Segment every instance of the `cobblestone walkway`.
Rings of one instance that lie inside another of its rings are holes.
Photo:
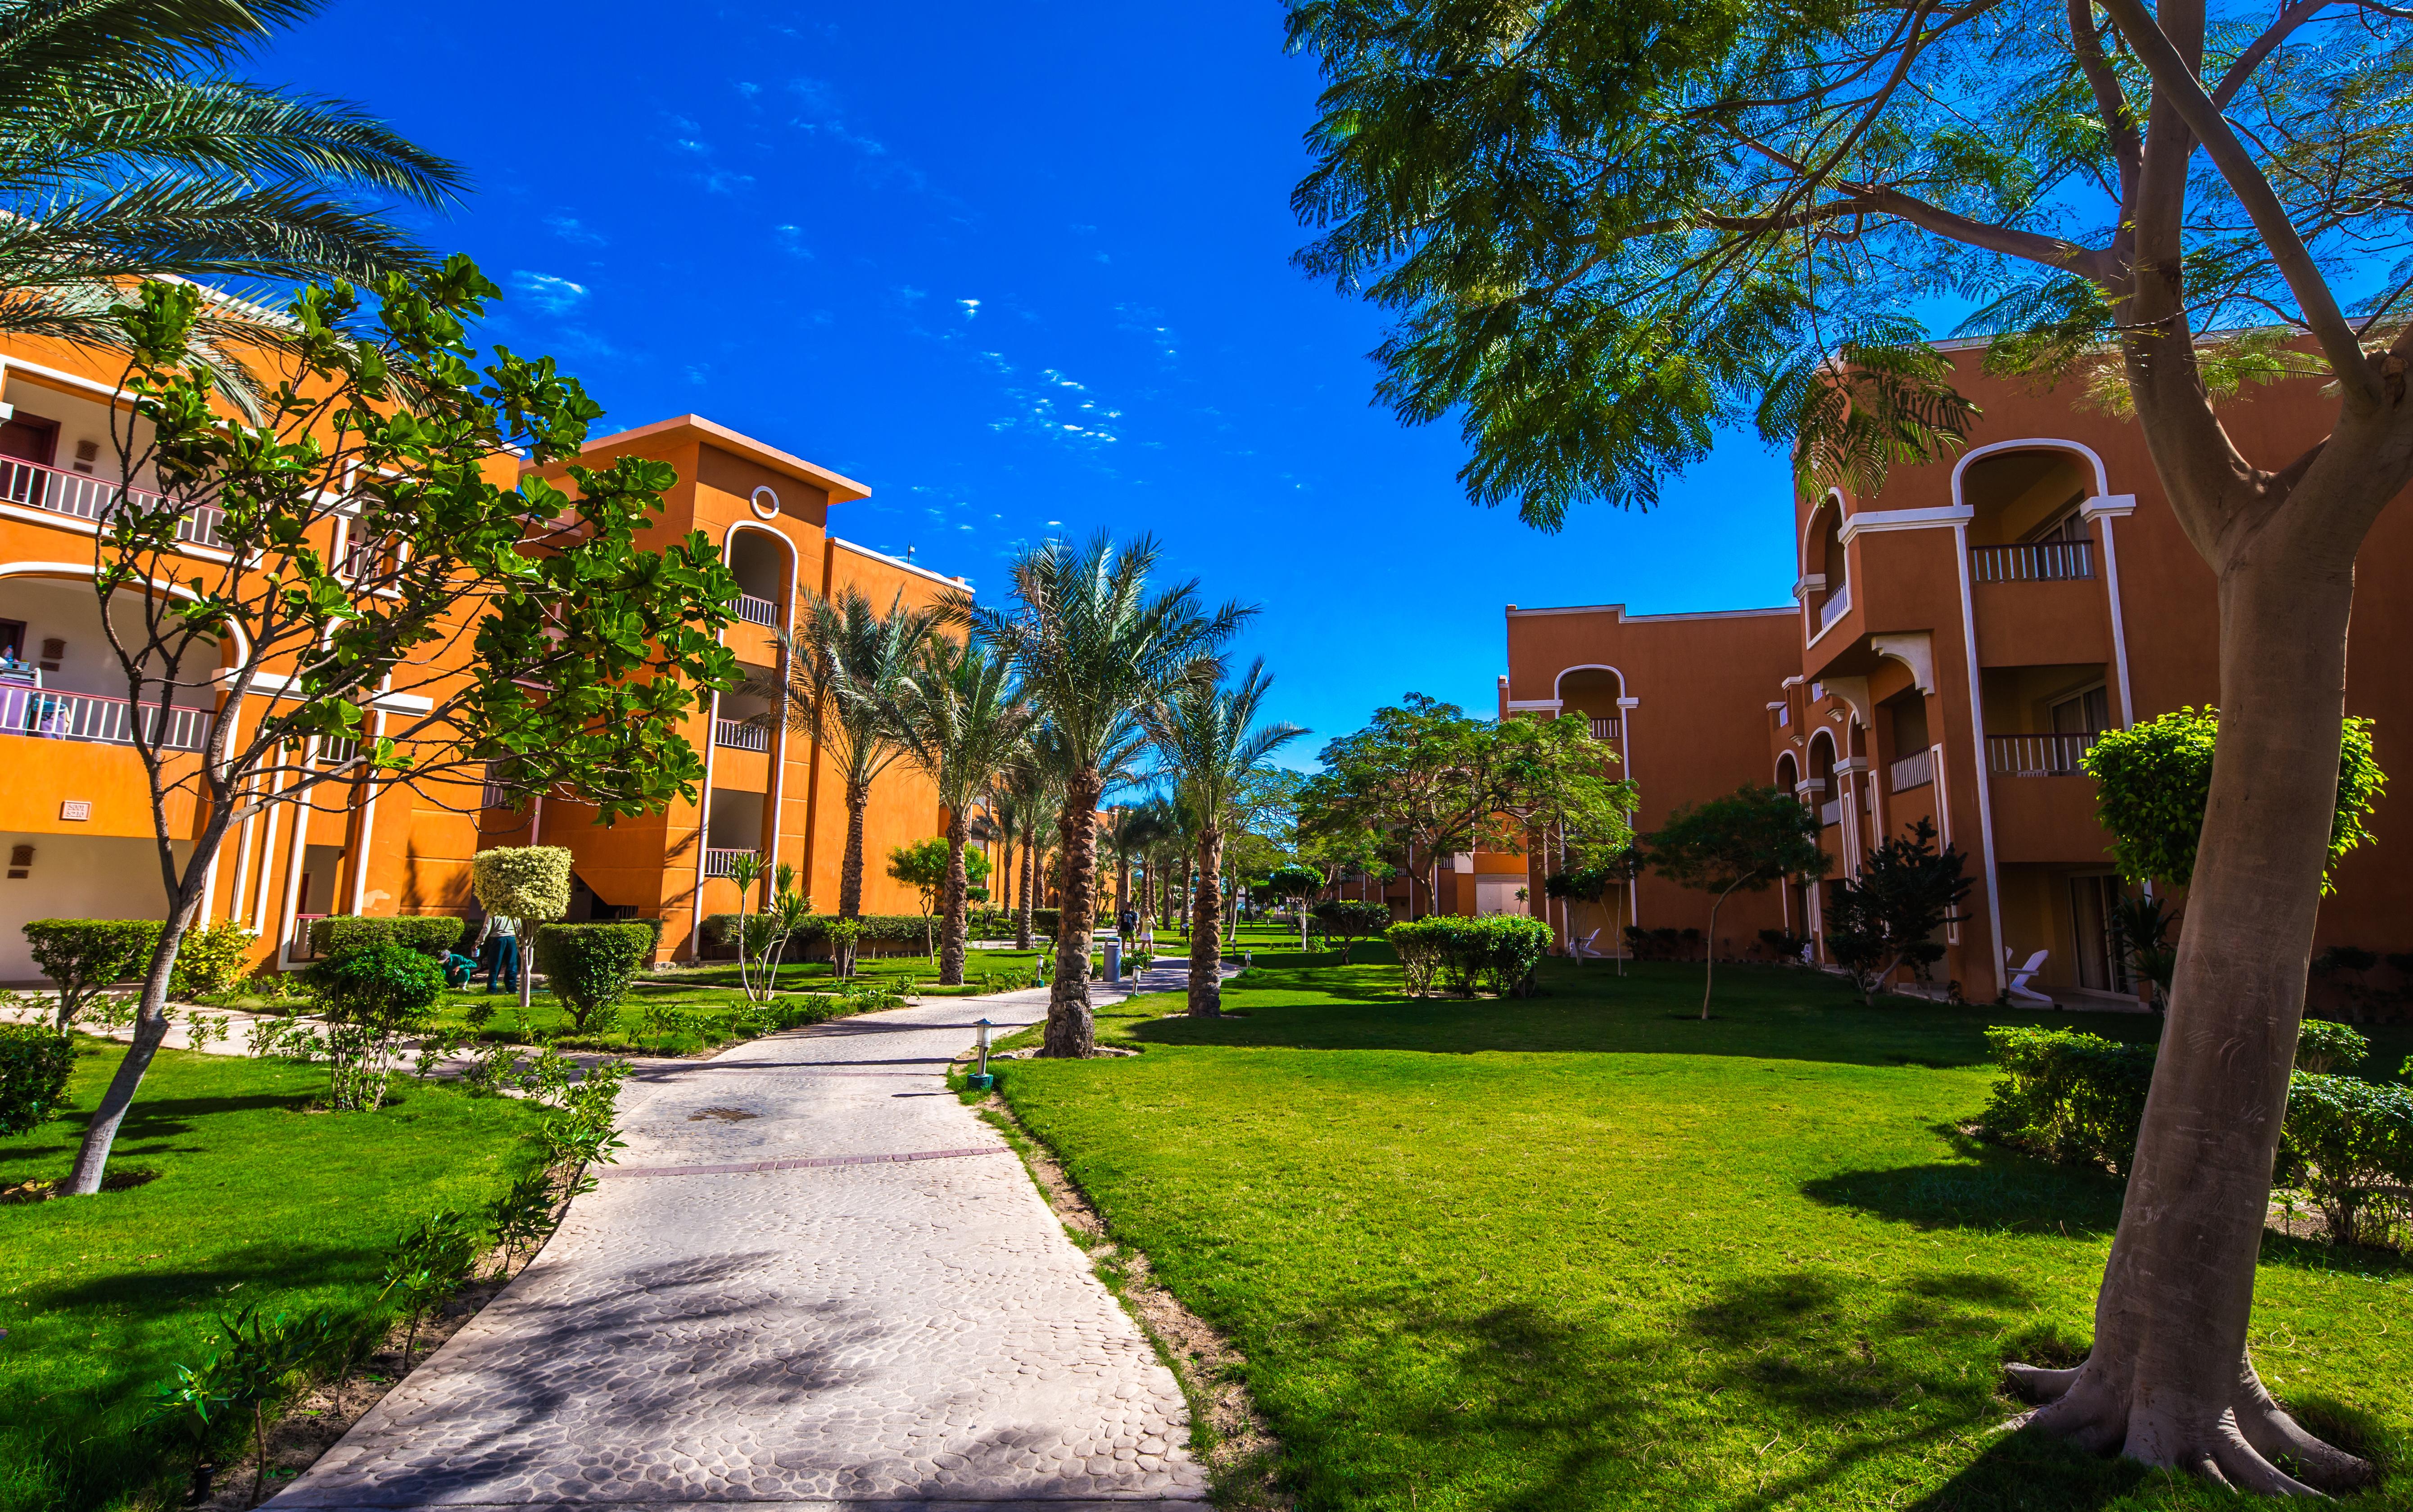
[[[754,1041],[705,1061],[645,1067],[624,1095],[626,1150],[597,1192],[580,1199],[541,1257],[273,1504],[278,1507],[644,1507],[650,1512],[746,1504],[948,1508],[1204,1512],[1205,1475],[1187,1451],[1187,1416],[1177,1383],[1069,1239],[1003,1141],[943,1089],[943,1066],[972,1041],[978,1017],[1014,1027],[1044,1017],[1044,990],[927,1004]],[[1150,973],[1149,991],[1179,985],[1177,968]]]

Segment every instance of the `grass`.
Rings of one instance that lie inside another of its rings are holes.
[[[407,1224],[438,1208],[473,1209],[498,1196],[527,1162],[521,1140],[538,1116],[530,1104],[398,1080],[395,1104],[372,1115],[326,1115],[306,1111],[327,1090],[324,1066],[161,1050],[115,1143],[111,1173],[155,1172],[146,1184],[89,1198],[0,1206],[0,1510],[43,1512],[141,1505],[175,1469],[134,1433],[141,1395],[179,1362],[196,1363],[210,1350],[218,1314],[259,1300],[266,1311],[363,1310],[374,1300],[385,1248]],[[84,1039],[67,1098],[74,1114],[0,1142],[0,1184],[65,1177],[91,1110],[125,1047]]]
[[[2235,1505],[2200,1488],[1993,1429],[2014,1407],[1998,1387],[2006,1358],[2073,1361],[2082,1351],[2121,1194],[2115,1179],[1973,1143],[1956,1131],[1982,1106],[1991,1079],[1979,1035],[1989,1022],[2071,1022],[2120,1039],[2152,1037],[2153,1018],[1961,1010],[1896,999],[1868,1009],[1831,978],[1773,967],[1722,970],[1716,1019],[1697,1022],[1698,967],[1544,967],[1547,997],[1523,1001],[1402,1001],[1393,967],[1310,968],[1264,950],[1224,1000],[1245,1018],[1189,1020],[1170,997],[1133,1000],[1100,1014],[1101,1040],[1147,1047],[1136,1059],[1010,1064],[1000,1081],[1014,1107],[1171,1289],[1248,1356],[1247,1384],[1284,1445],[1282,1474],[1305,1508],[2159,1508]],[[2259,1269],[2253,1346],[2266,1381],[2312,1424],[2393,1466],[2387,1488],[2348,1505],[2411,1503],[2413,1266],[2393,1253],[2339,1251],[2273,1236]],[[2373,1065],[2394,1066],[2408,1047],[2404,1030],[2378,1035]]]

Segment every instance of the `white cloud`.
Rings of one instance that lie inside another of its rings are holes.
[[[578,245],[607,245],[607,238],[584,226],[578,219],[565,215],[546,216],[544,224],[563,240]]]
[[[750,82],[739,81],[734,85],[735,90],[742,97],[751,100],[761,93],[761,85]]]
[[[555,274],[521,270],[513,274],[515,286],[522,295],[545,313],[557,315],[572,309],[585,300],[589,290],[584,286]]]
[[[966,319],[970,320],[977,317],[983,301],[975,298],[961,298],[955,302],[963,308]]]

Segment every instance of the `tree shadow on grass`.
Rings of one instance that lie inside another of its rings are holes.
[[[1850,1208],[1926,1230],[1955,1229],[2061,1235],[2077,1239],[2107,1237],[2117,1228],[2124,1187],[2119,1179],[2096,1169],[2055,1164],[1999,1147],[1964,1146],[1971,1158],[1880,1170],[1849,1171],[1802,1183],[1801,1193],[1816,1203]]]

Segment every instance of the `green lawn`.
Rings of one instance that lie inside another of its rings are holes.
[[[1824,975],[1777,968],[1723,968],[1717,1019],[1697,1022],[1698,967],[1545,964],[1547,997],[1522,1001],[1401,1001],[1394,967],[1286,969],[1273,956],[1225,996],[1237,1019],[1171,1018],[1172,998],[1139,999],[1100,1014],[1101,1040],[1147,1046],[1136,1059],[1010,1064],[1000,1079],[1011,1103],[1174,1292],[1248,1356],[1248,1385],[1285,1445],[1284,1475],[1305,1507],[1558,1511],[1591,1507],[2036,1509],[2232,1505],[2228,1499],[1992,1429],[2014,1408],[1998,1388],[2006,1358],[2072,1360],[2080,1353],[2120,1196],[2115,1179],[1975,1144],[1956,1133],[1987,1097],[1980,1030],[1988,1022],[2073,1022],[2119,1038],[2151,1037],[2158,1024],[2142,1016],[2007,1014],[1891,1001],[1872,1010]],[[2412,1504],[2413,1266],[2401,1256],[2272,1238],[2261,1265],[2254,1348],[2266,1381],[2310,1422],[2397,1467],[2362,1506]],[[2383,1032],[2372,1064],[2393,1067],[2413,1044]]]
[[[0,1206],[0,1510],[69,1512],[125,1505],[158,1481],[163,1462],[130,1434],[142,1393],[180,1361],[198,1364],[219,1313],[259,1300],[266,1311],[361,1310],[373,1301],[385,1247],[405,1225],[436,1209],[478,1208],[500,1193],[528,1160],[520,1137],[539,1115],[531,1104],[399,1080],[396,1104],[369,1116],[305,1112],[326,1091],[326,1067],[162,1050],[115,1144],[111,1173],[156,1172],[148,1183],[92,1198]],[[86,1040],[69,1090],[70,1116],[0,1142],[0,1185],[66,1176],[88,1115],[125,1047]]]

